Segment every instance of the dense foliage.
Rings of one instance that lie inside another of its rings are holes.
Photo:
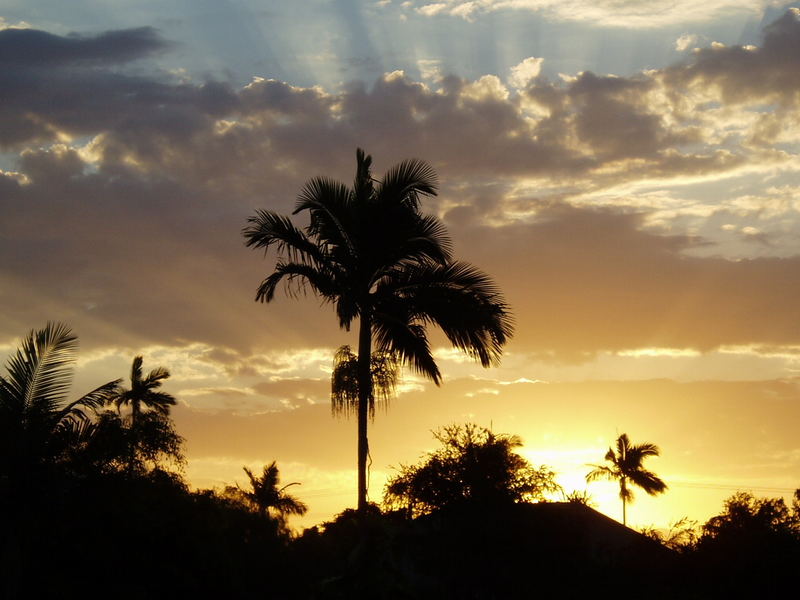
[[[277,570],[285,569],[286,549],[289,539],[281,520],[243,503],[211,491],[190,492],[181,477],[183,439],[177,434],[169,414],[172,397],[156,390],[169,373],[160,367],[143,376],[140,357],[134,359],[131,390],[123,389],[119,379],[105,384],[73,401],[67,400],[78,339],[62,324],[49,324],[43,329],[30,332],[7,364],[6,375],[0,378],[0,558],[0,598],[69,597],[96,595],[89,590],[112,590],[115,598],[149,598],[221,595],[243,598],[261,595],[259,571],[267,561]],[[284,582],[276,581],[272,588],[279,592]]]
[[[429,513],[435,510],[464,503],[470,503],[487,507],[516,502],[543,500],[545,495],[560,489],[555,482],[555,474],[546,467],[535,468],[513,450],[523,445],[519,437],[496,433],[473,424],[448,426],[434,432],[434,437],[442,444],[440,448],[428,454],[422,464],[400,467],[400,473],[386,485],[385,502],[388,507],[405,511],[410,517]]]
[[[643,536],[592,510],[580,495],[567,502],[534,502],[556,488],[552,471],[533,467],[516,452],[521,440],[473,425],[447,427],[435,433],[440,446],[416,466],[403,467],[386,491],[389,512],[371,504],[363,514],[349,509],[332,521],[292,536],[285,515],[303,513],[306,505],[288,493],[274,461],[258,473],[245,469],[251,487],[190,491],[181,476],[182,442],[169,416],[170,402],[141,403],[135,418],[131,402],[117,402],[124,390],[116,379],[73,401],[68,400],[76,340],[66,327],[54,324],[30,333],[0,379],[0,598],[81,597],[103,594],[122,599],[192,597],[305,599],[486,598],[521,599],[541,595],[575,598],[618,595],[621,582],[649,598],[706,598],[775,597],[796,585],[796,566],[800,560],[800,490],[791,502],[739,493],[729,498],[721,512],[697,530],[684,521],[665,534],[654,530]],[[161,381],[166,370],[154,369]]]

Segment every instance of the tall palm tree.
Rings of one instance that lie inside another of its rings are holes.
[[[662,493],[667,489],[667,485],[657,476],[643,467],[643,460],[649,456],[658,456],[661,450],[655,445],[648,442],[632,446],[627,435],[623,433],[616,441],[616,452],[610,447],[604,458],[611,465],[589,465],[595,468],[585,476],[588,482],[600,479],[606,479],[619,482],[623,511],[623,524],[626,525],[626,503],[633,500],[633,492],[628,486],[629,482],[641,488],[650,495]]]
[[[503,346],[512,333],[511,317],[503,297],[489,277],[468,264],[452,260],[450,240],[440,219],[419,213],[420,197],[436,195],[437,176],[426,162],[410,159],[391,167],[380,182],[371,178],[371,158],[358,148],[356,177],[352,188],[322,176],[311,179],[301,191],[293,214],[307,211],[311,221],[303,230],[295,226],[288,217],[259,209],[242,231],[248,247],[267,249],[275,245],[279,256],[273,272],[261,282],[255,300],[270,303],[280,282],[285,281],[290,295],[308,288],[335,307],[340,326],[347,330],[358,318],[358,510],[363,516],[367,506],[366,462],[368,453],[367,424],[372,387],[371,366],[372,349],[392,354],[438,385],[442,378],[431,351],[426,328],[430,322],[439,326],[453,345],[471,355],[486,367],[498,363]]]
[[[123,405],[131,405],[130,421],[131,443],[129,453],[129,472],[134,469],[139,441],[137,435],[140,416],[144,407],[165,417],[169,415],[170,407],[176,404],[175,398],[171,395],[159,390],[164,380],[170,377],[170,373],[166,368],[158,367],[150,371],[147,376],[143,376],[142,366],[143,356],[137,356],[133,359],[130,378],[131,385],[130,389],[120,389],[118,393],[112,400],[119,412]]]
[[[107,402],[118,393],[120,380],[110,381],[72,402],[67,402],[66,397],[72,382],[72,366],[77,348],[77,338],[66,325],[49,322],[43,329],[30,331],[15,354],[7,360],[6,377],[0,376],[0,448],[0,477],[8,477],[11,473],[26,474],[30,469],[65,458],[69,450],[79,446],[91,436],[93,431],[87,411],[93,411]]]
[[[292,482],[279,488],[280,480],[279,471],[275,461],[265,466],[260,476],[255,476],[251,470],[246,467],[242,467],[250,481],[252,492],[241,490],[243,496],[265,516],[271,516],[270,510],[274,511],[274,515],[282,523],[287,515],[304,515],[308,509],[306,504],[284,491],[292,485],[301,485],[297,482]]]

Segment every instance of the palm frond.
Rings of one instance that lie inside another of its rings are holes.
[[[48,322],[44,329],[29,332],[14,356],[9,357],[4,387],[7,391],[6,401],[16,404],[19,412],[34,410],[44,412],[54,411],[66,395],[71,384],[72,376],[71,364],[73,363],[77,346],[77,338],[66,325]]]
[[[666,483],[653,473],[644,469],[631,472],[629,476],[630,481],[637,485],[650,495],[656,495],[667,490],[667,486]]]
[[[60,421],[54,432],[57,435],[69,439],[72,444],[85,444],[94,436],[98,429],[97,423],[87,418],[68,418]]]
[[[398,356],[403,363],[408,365],[416,372],[431,380],[438,386],[441,382],[441,374],[432,354],[426,330],[422,324],[415,322],[411,314],[400,309],[396,310],[382,310],[378,307],[373,315],[373,334],[376,341],[376,346],[382,351],[388,352]]]
[[[96,412],[99,408],[108,404],[119,395],[121,379],[117,379],[106,383],[91,391],[80,398],[64,406],[56,415],[56,420],[59,421],[69,416],[78,414],[85,415],[85,410],[91,410]]]
[[[278,497],[275,504],[275,509],[280,513],[286,515],[294,515],[303,516],[308,510],[308,506],[300,500],[288,494],[284,490],[288,487],[294,485],[301,485],[297,482],[293,482],[280,489]]]
[[[144,403],[151,409],[165,416],[169,415],[170,407],[176,405],[176,400],[172,395],[164,392],[149,392]]]
[[[339,348],[335,354],[331,379],[331,409],[334,416],[349,416],[357,412],[359,397],[358,358],[348,345]],[[373,353],[371,359],[371,368],[372,385],[368,409],[369,416],[374,419],[376,400],[386,406],[394,394],[399,375],[399,362],[397,356],[389,352],[378,351]]]
[[[455,262],[444,266],[430,263],[409,266],[398,270],[380,282],[376,290],[376,297],[391,295],[408,303],[407,312],[421,322],[432,322],[439,326],[453,345],[479,361],[485,367],[497,364],[502,353],[502,348],[513,332],[513,320],[499,290],[488,276],[467,263]]]
[[[295,226],[288,217],[269,211],[257,210],[255,216],[248,218],[249,225],[243,229],[242,233],[246,240],[246,247],[262,248],[266,251],[275,244],[279,253],[284,253],[294,261],[309,262],[324,262],[324,257],[316,244],[309,240],[305,233]]]
[[[354,200],[358,203],[362,205],[367,202],[373,197],[374,187],[371,172],[372,159],[371,155],[367,155],[361,148],[357,148],[356,154],[357,162],[356,174],[353,186],[354,196]]]
[[[148,373],[147,377],[142,380],[143,385],[149,389],[152,389],[160,386],[162,381],[170,377],[170,373],[169,370],[163,367],[156,367]]]
[[[618,460],[623,461],[628,452],[630,446],[630,442],[627,434],[623,433],[618,437],[616,441],[617,451]]]
[[[359,395],[357,364],[357,356],[351,350],[350,346],[346,345],[340,347],[334,355],[333,368],[331,376],[331,406],[332,414],[336,416],[349,416],[354,413],[358,405]]]
[[[302,263],[278,261],[274,270],[260,285],[257,290],[256,301],[269,303],[273,300],[278,285],[282,280],[286,280],[286,292],[291,297],[297,296],[309,286],[316,293],[329,302],[335,299],[339,290],[332,273],[312,265]]]
[[[442,222],[435,216],[421,216],[415,213],[409,213],[406,209],[382,215],[388,226],[376,229],[373,234],[374,238],[368,243],[370,261],[375,265],[370,286],[394,269],[402,269],[407,266],[432,262],[441,265],[446,265],[451,261],[452,243]],[[370,220],[378,223],[378,216]]]
[[[142,372],[143,356],[138,355],[133,358],[130,376],[130,380],[133,387],[139,385],[142,380]]]
[[[402,249],[403,254],[414,260],[429,259],[441,264],[452,262],[452,242],[444,224],[439,218],[432,215],[425,215],[420,217],[413,234],[407,240]]]
[[[607,480],[614,480],[618,479],[618,474],[613,470],[608,467],[601,465],[587,465],[595,468],[585,476],[587,482],[590,482],[604,479]]]
[[[351,220],[352,192],[343,184],[325,177],[314,177],[304,186],[299,195],[293,214],[297,214],[305,210],[309,211],[310,217],[310,223],[307,229],[307,234],[313,238],[319,240],[324,244],[346,248],[351,255],[356,251],[348,226],[352,228]]]
[[[390,168],[385,175],[377,190],[376,196],[382,202],[391,202],[405,205],[415,210],[419,208],[419,196],[433,196],[437,195],[438,178],[434,170],[427,162],[416,159],[410,159],[401,162]]]
[[[335,301],[336,314],[341,327],[348,331],[353,321],[361,312],[361,308],[355,297],[351,294],[347,293],[341,293]]]
[[[631,462],[640,463],[645,458],[649,456],[660,456],[660,449],[655,444],[649,443],[643,443],[638,445],[630,446],[627,451],[627,457]]]
[[[371,363],[371,373],[373,384],[372,386],[373,396],[377,396],[380,402],[387,406],[395,392],[399,377],[399,357],[391,352],[378,351],[372,354]]]

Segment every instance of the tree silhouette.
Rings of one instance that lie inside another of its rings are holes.
[[[334,364],[331,379],[331,393],[332,411],[334,415],[343,415],[348,416],[353,413],[357,413],[359,397],[358,376],[358,358],[347,344],[337,350],[334,359]],[[371,373],[372,381],[371,394],[368,401],[369,416],[374,418],[376,399],[386,405],[394,393],[399,373],[399,363],[396,355],[388,352],[373,352],[371,359]]]
[[[453,345],[474,357],[484,366],[495,365],[512,330],[511,319],[502,295],[488,276],[468,264],[451,260],[450,243],[443,224],[436,217],[419,214],[420,196],[436,195],[436,175],[428,163],[408,159],[391,168],[380,182],[371,176],[371,158],[358,148],[356,177],[352,188],[324,177],[312,178],[301,191],[293,214],[308,211],[311,223],[303,229],[296,227],[289,218],[270,211],[257,211],[243,231],[247,246],[266,250],[275,245],[279,254],[275,269],[259,286],[255,300],[270,303],[280,282],[285,281],[290,295],[308,288],[335,307],[340,326],[349,330],[354,320],[359,319],[357,371],[358,391],[358,510],[363,515],[367,505],[367,425],[372,387],[371,350],[390,353],[438,385],[442,377],[433,357],[427,335],[427,324],[438,324]]]
[[[623,511],[623,524],[626,525],[626,506],[628,502],[633,500],[633,494],[628,485],[629,482],[641,488],[650,495],[654,495],[664,492],[667,488],[666,484],[653,473],[645,469],[642,464],[644,459],[649,456],[658,456],[661,452],[656,445],[647,442],[637,445],[631,445],[627,434],[622,433],[616,441],[616,452],[610,447],[604,458],[611,465],[589,465],[595,467],[586,477],[587,482],[594,481],[600,479],[606,479],[619,482]]]
[[[16,354],[9,358],[6,365],[7,375],[0,378],[0,475],[4,478],[15,475],[32,476],[37,467],[62,461],[91,437],[95,430],[86,411],[92,411],[106,403],[118,393],[119,380],[110,381],[72,402],[67,402],[66,397],[72,381],[72,366],[77,348],[77,338],[66,325],[49,322],[43,329],[29,332]]]
[[[142,364],[143,356],[137,356],[133,359],[130,377],[131,385],[130,389],[122,389],[113,402],[119,411],[121,406],[131,405],[131,421],[134,426],[142,412],[142,407],[155,411],[165,416],[169,414],[169,407],[176,404],[175,398],[167,393],[158,391],[164,380],[170,377],[169,371],[162,367],[155,368],[145,377],[143,377]]]
[[[743,545],[754,545],[756,537],[764,540],[781,536],[794,537],[796,541],[800,541],[800,488],[794,492],[794,498],[791,506],[787,506],[783,498],[757,498],[750,492],[737,492],[724,502],[724,512],[711,518],[703,525],[701,543],[705,544],[737,541]]]
[[[734,598],[739,597],[777,597],[797,587],[797,566],[800,559],[800,490],[796,490],[790,504],[783,498],[758,498],[748,492],[737,492],[725,501],[723,512],[709,519],[702,527],[702,532],[694,548],[695,552],[692,558],[696,572],[702,575],[698,578],[701,587],[696,597]]]
[[[301,485],[296,481],[280,487],[280,474],[275,460],[264,468],[260,476],[256,476],[246,465],[243,469],[249,479],[251,491],[245,490],[238,486],[229,486],[225,491],[229,496],[244,503],[265,517],[276,520],[280,530],[286,531],[286,517],[292,515],[304,515],[308,509],[307,505],[284,490],[293,485]]]
[[[128,476],[141,475],[152,469],[169,470],[176,467],[180,470],[186,461],[182,449],[184,440],[175,430],[174,423],[170,417],[154,411],[146,411],[140,414],[135,426],[132,426],[130,416],[124,417],[115,411],[107,410],[99,412],[93,426],[95,431],[90,441],[84,449],[84,464],[95,471],[108,473],[124,471]]]
[[[154,444],[143,444],[146,438],[159,438],[159,432],[164,433],[164,428],[171,429],[169,421],[165,419],[152,416],[145,417],[144,423],[142,417],[144,408],[162,417],[168,417],[170,408],[176,404],[175,397],[159,390],[164,380],[170,377],[169,371],[162,367],[157,367],[144,376],[142,370],[143,356],[137,356],[133,359],[130,377],[131,384],[130,389],[121,389],[117,395],[113,398],[113,402],[119,412],[122,406],[129,405],[131,409],[129,427],[129,459],[128,470],[133,473],[139,463],[137,455],[140,451],[154,446]]]
[[[515,502],[543,500],[546,493],[560,491],[553,472],[545,467],[535,468],[514,450],[522,445],[520,437],[494,433],[488,429],[472,424],[463,426],[451,425],[433,433],[442,446],[429,454],[422,464],[414,466],[402,466],[399,475],[386,483],[385,504],[391,508],[401,508],[410,516],[425,514],[437,509],[467,503],[485,508]]]

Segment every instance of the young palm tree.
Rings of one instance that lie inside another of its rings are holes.
[[[120,380],[111,381],[72,402],[67,402],[66,397],[72,381],[72,366],[77,348],[77,339],[68,327],[59,323],[48,323],[43,329],[30,332],[14,356],[8,359],[6,377],[0,376],[0,450],[0,479],[13,473],[25,474],[35,467],[63,459],[70,449],[78,447],[92,435],[93,430],[86,412],[94,410],[106,403],[118,393]]]
[[[479,360],[483,367],[498,363],[502,348],[512,331],[511,317],[501,294],[488,276],[469,265],[451,260],[450,241],[439,218],[419,214],[420,196],[436,195],[436,175],[427,163],[417,160],[406,160],[391,168],[380,182],[371,176],[371,158],[358,148],[356,177],[352,188],[320,176],[309,181],[301,191],[293,214],[307,211],[311,222],[303,229],[296,227],[289,218],[270,211],[257,211],[243,232],[248,247],[268,249],[274,245],[279,251],[275,270],[259,286],[255,300],[270,303],[281,280],[287,283],[290,295],[309,286],[318,296],[334,305],[340,326],[348,330],[357,318],[359,322],[358,345],[358,510],[363,516],[367,506],[366,462],[368,453],[367,424],[372,387],[371,364],[373,345],[377,351],[390,353],[438,385],[442,378],[431,352],[426,327],[430,322],[439,326],[453,345]]]
[[[339,348],[334,357],[334,362],[331,380],[331,405],[333,416],[357,414],[359,398],[358,377],[358,357],[347,344]],[[368,410],[370,418],[374,418],[376,400],[385,406],[393,396],[399,376],[399,362],[397,356],[388,352],[373,352],[371,360],[371,375],[372,383],[371,394],[368,400]]]
[[[130,421],[131,443],[129,458],[129,472],[134,469],[139,442],[137,434],[143,406],[165,417],[169,415],[169,408],[177,403],[172,395],[159,390],[164,380],[169,378],[170,374],[168,370],[162,367],[155,368],[144,378],[142,368],[143,356],[136,356],[133,360],[130,377],[131,385],[130,389],[120,389],[118,394],[112,400],[116,407],[118,412],[123,405],[131,405]]]
[[[654,495],[664,492],[667,488],[666,484],[653,473],[645,469],[642,464],[644,459],[649,456],[658,456],[661,452],[656,445],[647,442],[637,445],[631,445],[627,434],[622,433],[616,441],[617,452],[610,447],[604,458],[611,466],[599,465],[589,465],[595,467],[586,477],[587,482],[599,479],[605,479],[619,481],[623,512],[623,524],[626,525],[626,503],[633,500],[633,493],[628,486],[629,482],[641,488],[650,495]]]
[[[280,482],[279,471],[274,461],[265,467],[260,477],[255,476],[251,470],[246,467],[242,467],[250,481],[252,492],[242,490],[242,495],[265,516],[271,516],[270,510],[274,511],[274,516],[283,522],[287,515],[303,515],[308,511],[307,506],[301,501],[285,492],[286,488],[300,483],[295,482],[279,487]]]
[[[123,390],[114,398],[114,403],[118,410],[124,405],[131,405],[131,420],[132,428],[136,424],[143,406],[165,416],[169,415],[169,407],[176,404],[175,398],[167,393],[158,391],[164,380],[170,377],[170,373],[166,368],[158,367],[150,371],[147,376],[143,378],[142,364],[143,356],[136,356],[133,360],[130,378],[131,384],[130,389]]]

